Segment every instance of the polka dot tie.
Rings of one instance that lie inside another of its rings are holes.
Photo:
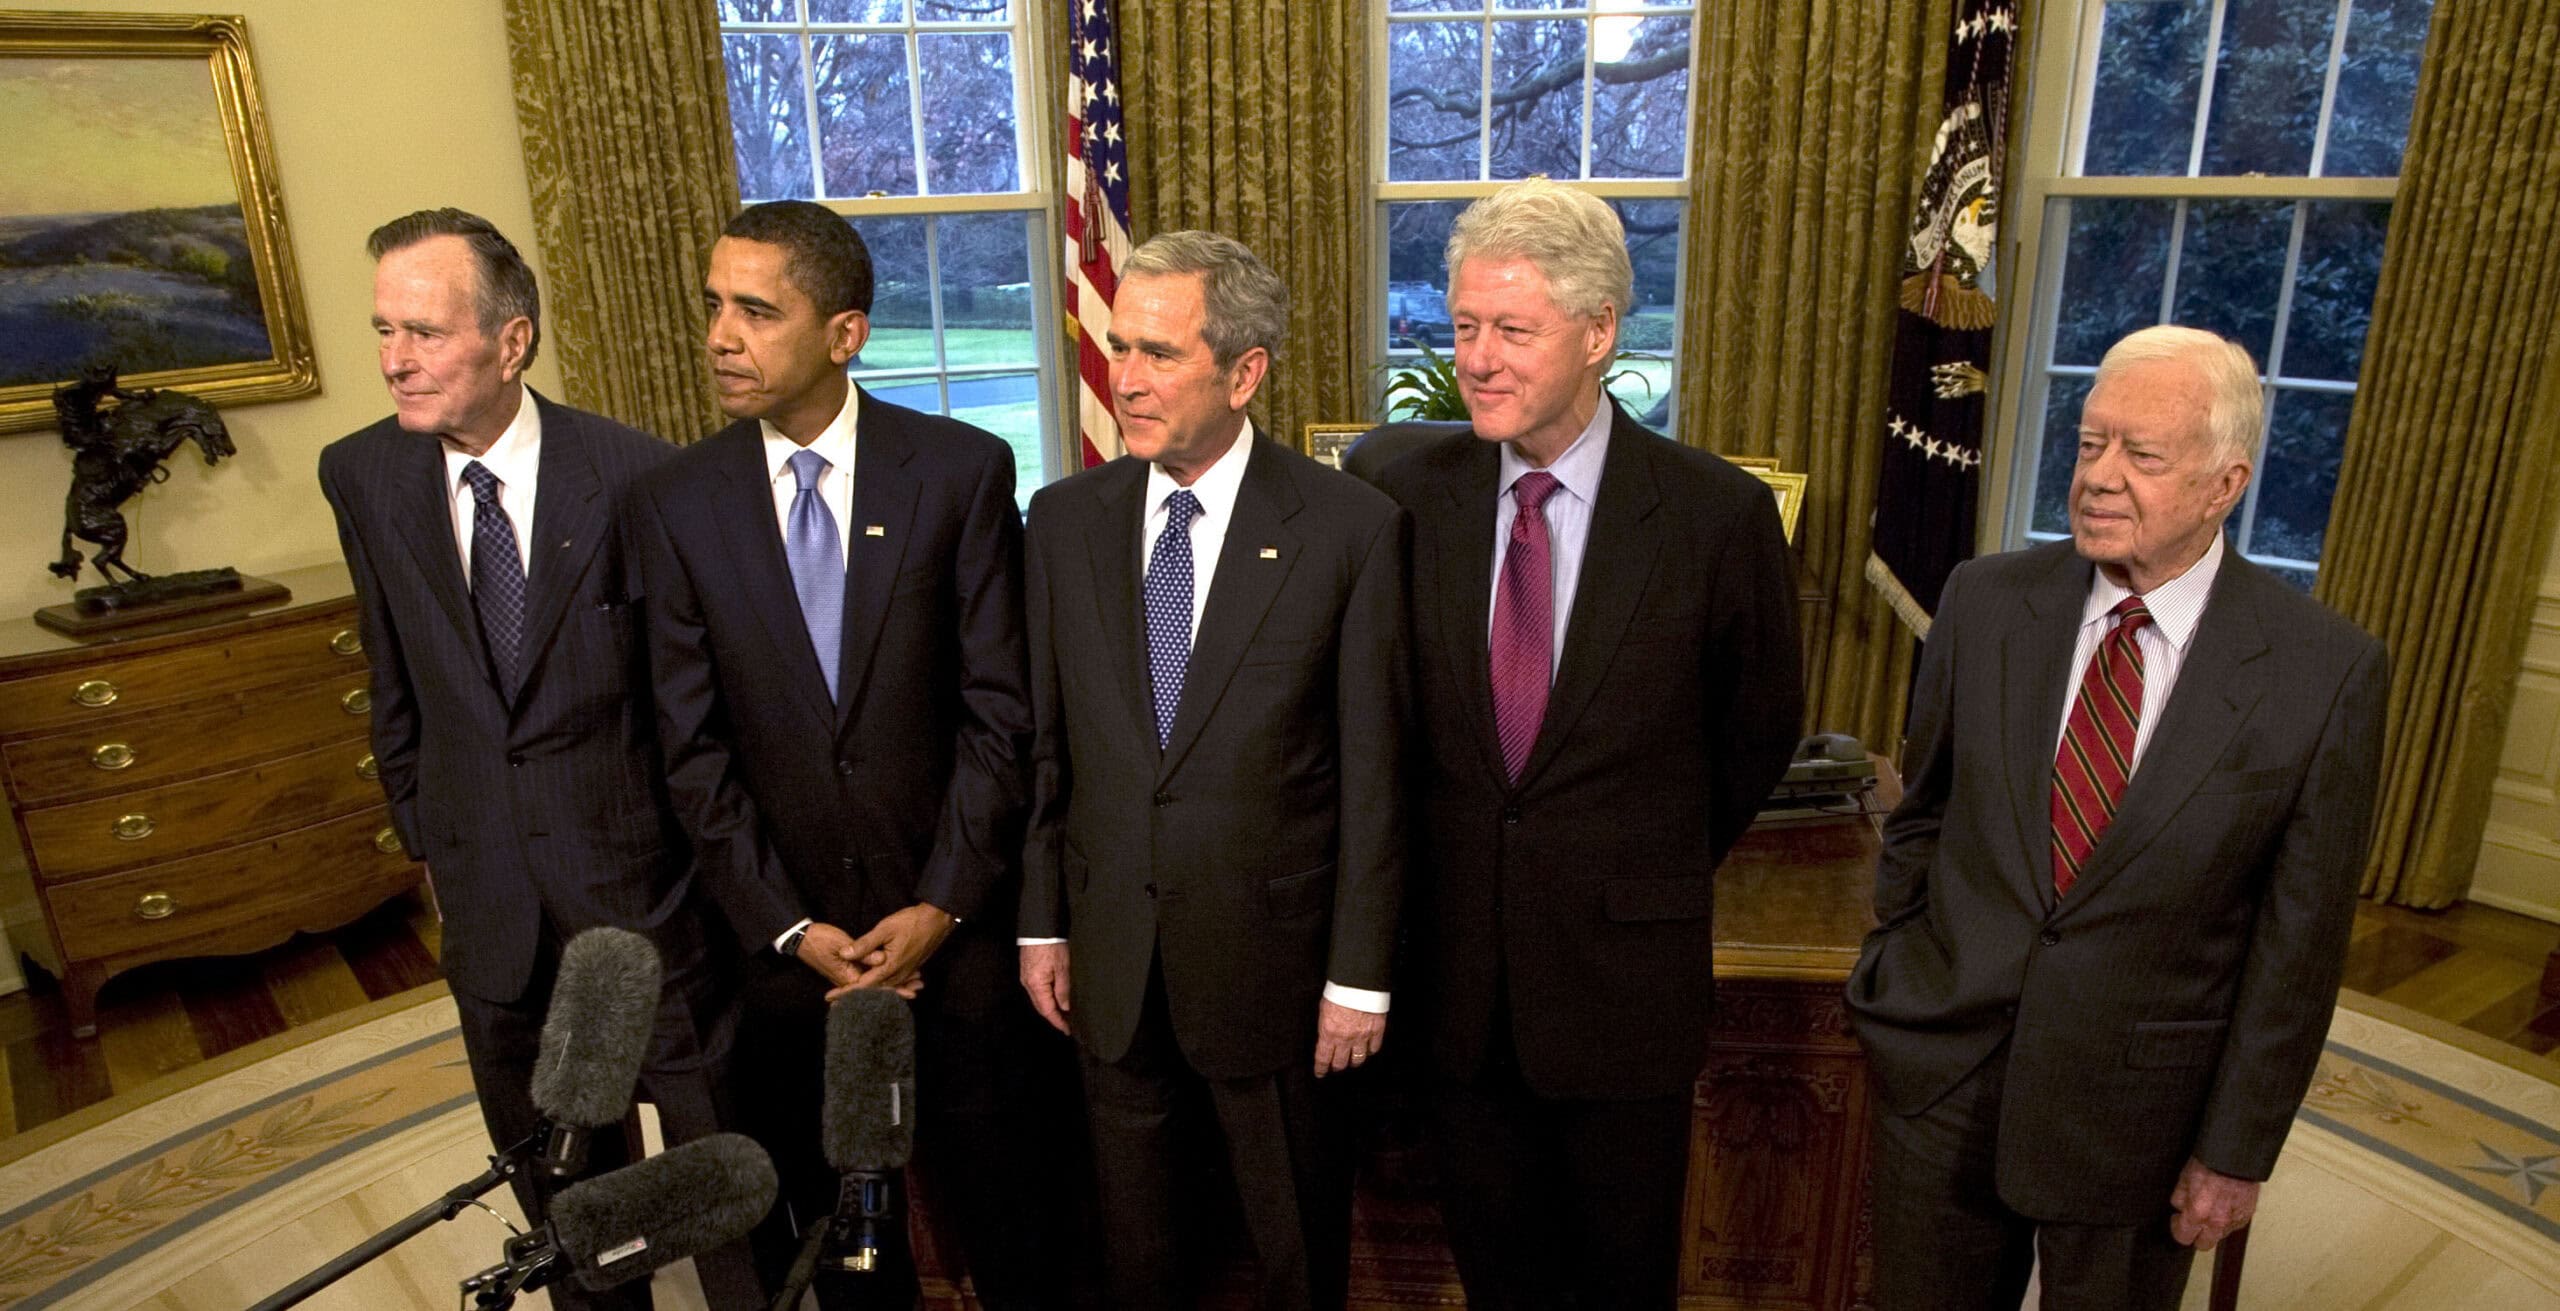
[[[1511,490],[1518,508],[1510,528],[1494,609],[1491,636],[1491,674],[1497,735],[1511,783],[1517,783],[1536,739],[1551,686],[1553,629],[1551,548],[1541,504],[1561,485],[1552,474],[1530,471],[1515,481]]]
[[[1203,511],[1191,490],[1176,490],[1165,502],[1167,521],[1153,548],[1142,586],[1154,712],[1160,749],[1168,743],[1180,701],[1192,644],[1194,575],[1189,526]]]
[[[502,482],[476,459],[467,464],[461,473],[474,498],[471,570],[472,594],[490,661],[501,687],[512,693],[519,683],[521,635],[525,619],[527,580],[513,527],[500,502]]]

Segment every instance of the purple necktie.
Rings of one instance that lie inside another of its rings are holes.
[[[1553,475],[1541,471],[1523,474],[1511,487],[1518,510],[1511,524],[1494,605],[1490,646],[1490,668],[1497,734],[1510,782],[1517,783],[1539,732],[1550,689],[1553,635],[1553,616],[1550,542],[1541,508],[1543,501],[1561,485]]]

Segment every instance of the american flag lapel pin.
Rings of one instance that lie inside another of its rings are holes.
[[[885,538],[885,525],[866,525],[865,532],[866,537]]]
[[[1259,558],[1267,560],[1275,560],[1280,557],[1276,547],[1266,546],[1259,549]]]

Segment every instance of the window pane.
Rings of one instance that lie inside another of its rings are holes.
[[[806,111],[799,42],[795,37],[755,34],[723,34],[723,50],[741,195],[748,201],[811,197],[812,183],[805,124]]]
[[[810,0],[810,20],[814,23],[900,23],[904,17],[904,0]]]
[[[2216,332],[2243,345],[2263,370],[2268,356],[2292,219],[2293,203],[2261,200],[2213,201],[2189,201],[2172,321]]]
[[[955,377],[949,380],[950,415],[1001,437],[1015,450],[1017,500],[1027,507],[1028,496],[1044,479],[1043,409],[1036,372],[989,376]]]
[[[1388,173],[1392,180],[1475,180],[1479,175],[1481,125],[1477,110],[1482,79],[1481,30],[1477,23],[1401,23],[1390,26],[1388,119]]]
[[[1493,44],[1490,174],[1497,180],[1541,174],[1562,180],[1581,177],[1584,46],[1588,28],[1583,21],[1522,20],[1491,23]]]
[[[2357,0],[2352,10],[2322,172],[2329,176],[2397,176],[2400,170],[2419,67],[2433,0]]]
[[[2209,27],[2211,0],[2110,0],[2105,6],[2098,63],[2085,142],[2083,175],[2179,175],[2187,172],[2195,111],[2201,84],[2202,49]]]
[[[2353,202],[2309,202],[2282,367],[2286,377],[2356,382],[2377,281],[2390,209],[2388,204]]]
[[[2222,44],[2201,172],[2210,175],[2265,174],[2301,176],[2308,172],[2316,132],[2337,7],[2336,0],[2234,0],[2226,6]]]
[[[1466,202],[1445,201],[1387,204],[1388,287],[1386,296],[1390,350],[1405,350],[1421,342],[1443,351],[1453,343],[1446,301],[1446,280],[1443,255],[1450,229]]]
[[[934,220],[943,315],[945,366],[953,370],[1004,363],[1035,367],[1039,359],[1034,329],[1027,219],[1016,213],[945,216]]]
[[[718,20],[723,23],[736,22],[791,22],[797,19],[795,0],[719,0],[717,7]]]
[[[941,408],[941,388],[939,380],[933,377],[884,382],[864,382],[865,388],[877,399],[927,413],[939,413]]]
[[[1598,85],[1594,88],[1591,177],[1680,177],[1685,172],[1690,17],[1606,16],[1594,19],[1594,52]]]
[[[2044,428],[2040,447],[2029,530],[2039,532],[2068,534],[2068,493],[2076,461],[2080,415],[2093,380],[2086,375],[2053,375],[2048,378]]]
[[[1673,373],[1683,201],[1612,201],[1626,230],[1633,272],[1634,309],[1622,322],[1617,346],[1622,353],[1633,352],[1654,358],[1613,364],[1609,372],[1629,374],[1610,385],[1612,392],[1637,420],[1660,432],[1669,432],[1676,414]]]
[[[874,279],[871,339],[849,367],[857,375],[886,370],[927,369],[938,367],[932,332],[932,311],[924,218],[867,218],[851,221],[870,252]],[[938,409],[938,400],[932,400],[920,408]]]
[[[1012,38],[1008,35],[942,35],[926,33],[917,37],[929,186],[934,194],[1009,192],[1019,189],[1018,150],[1014,116]]]
[[[2273,396],[2267,445],[2256,476],[2259,482],[2253,531],[2247,546],[2248,553],[2314,561],[2319,560],[2354,398],[2352,393],[2312,392],[2278,388]]]
[[[875,191],[895,196],[917,193],[914,142],[906,60],[906,38],[895,35],[819,35],[811,39],[816,78],[821,154],[827,195],[856,198]]]
[[[919,22],[970,22],[1007,23],[1011,21],[1010,7],[1006,0],[917,0],[916,17]]]
[[[1484,0],[1391,0],[1390,13],[1429,12],[1458,13],[1482,13],[1485,8]]]
[[[2175,201],[2084,199],[2055,201],[2068,213],[2065,262],[2051,358],[2053,364],[2095,366],[2109,346],[2132,330],[2159,322]]]

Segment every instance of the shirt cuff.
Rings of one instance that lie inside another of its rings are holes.
[[[1352,988],[1327,981],[1322,994],[1323,1000],[1354,1010],[1372,1014],[1384,1014],[1389,1012],[1389,992]]]
[[[1018,937],[1016,946],[1063,945],[1069,941],[1064,938]]]
[[[803,917],[772,940],[774,949],[778,954],[785,951],[784,945],[790,938],[812,926],[814,922],[813,918]]]

